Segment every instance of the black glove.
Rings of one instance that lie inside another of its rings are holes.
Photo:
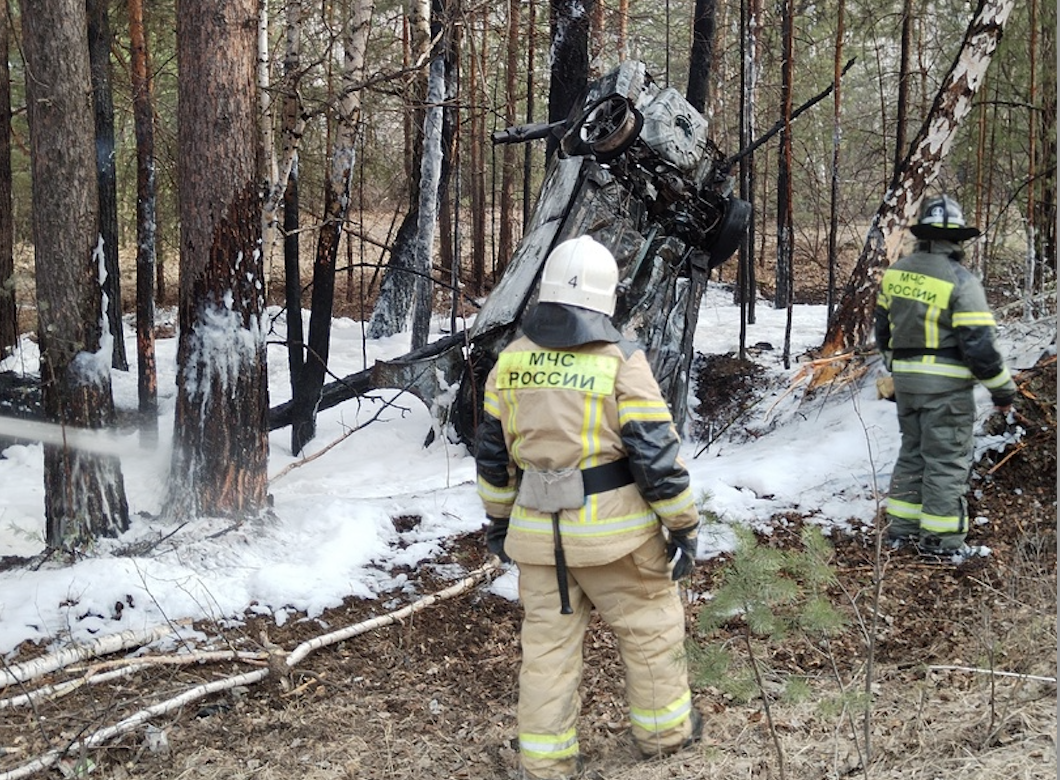
[[[671,530],[667,544],[667,560],[673,564],[672,579],[676,581],[688,576],[692,573],[694,567],[697,548],[696,533],[698,526],[677,530]]]
[[[486,544],[489,551],[498,556],[505,563],[510,563],[511,560],[504,551],[504,545],[509,523],[508,518],[503,518],[487,517],[489,523],[486,530]]]
[[[1011,393],[996,394],[991,396],[992,403],[998,410],[1007,411],[1011,406],[1015,397],[1015,393]]]

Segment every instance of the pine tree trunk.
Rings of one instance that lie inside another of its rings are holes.
[[[27,103],[34,188],[32,213],[44,414],[63,427],[100,428],[114,421],[110,374],[112,350],[104,335],[106,315],[101,284],[103,249],[99,230],[95,143],[90,92],[91,78],[86,34],[86,6],[81,0],[40,0],[22,9],[23,46],[27,64]],[[128,511],[118,457],[46,444],[44,448],[46,543],[50,549],[70,550],[88,545],[98,536],[116,536],[128,527]]]
[[[838,0],[836,12],[836,25],[833,79],[834,88],[833,97],[833,149],[830,180],[829,230],[828,235],[828,284],[826,296],[827,317],[828,323],[832,319],[835,307],[836,284],[837,272],[839,262],[838,249],[840,183],[840,164],[842,141],[842,102],[841,98],[842,88],[841,80],[845,31],[845,0]]]
[[[146,442],[156,440],[158,431],[157,375],[154,332],[155,320],[154,280],[156,257],[156,199],[153,112],[149,63],[143,13],[143,0],[129,0],[130,60],[137,163],[137,201],[136,220],[137,242],[136,267],[136,311],[138,398],[141,434]]]
[[[183,0],[177,26],[180,101],[178,115],[181,245],[178,364],[172,463],[165,510],[168,517],[214,516],[245,517],[257,515],[266,506],[267,418],[268,407],[261,238],[261,198],[255,67],[257,2],[253,0],[234,0],[221,9],[207,0]]]
[[[486,247],[486,201],[484,167],[485,159],[482,143],[485,133],[483,99],[484,87],[481,83],[484,67],[483,40],[476,40],[473,34],[469,36],[470,61],[469,92],[471,99],[468,146],[470,169],[468,175],[471,200],[470,231],[472,288],[479,295],[486,291],[485,251]]]
[[[11,96],[10,69],[8,57],[11,31],[6,7],[0,11],[0,359],[5,356],[18,344],[17,300],[15,295],[13,245],[14,232],[13,213],[11,154]]]
[[[791,180],[792,164],[791,120],[793,96],[794,19],[791,0],[785,0],[782,15],[783,62],[782,66],[781,110],[784,127],[780,135],[777,178],[777,257],[775,273],[775,307],[779,309],[788,307],[793,295],[792,265],[793,259],[793,220]]]
[[[498,245],[499,266],[498,277],[502,274],[514,250],[514,218],[515,182],[517,175],[517,150],[514,144],[505,144],[502,151],[499,240]],[[510,127],[518,123],[517,113],[518,99],[517,88],[518,60],[521,47],[519,34],[521,21],[520,0],[508,0],[507,36],[507,53],[505,61],[505,124]]]
[[[124,345],[118,243],[117,191],[115,153],[114,108],[111,88],[110,57],[112,39],[106,0],[87,0],[89,50],[95,122],[97,180],[99,191],[99,221],[102,238],[106,276],[102,284],[107,298],[107,319],[112,341],[112,367],[124,371],[129,369]]]
[[[984,81],[985,74],[1015,0],[980,0],[966,33],[960,50],[942,83],[925,120],[873,219],[866,241],[822,345],[822,355],[837,354],[866,343],[871,332],[872,315],[880,276],[888,264],[897,258],[901,246],[902,230],[916,214],[920,202],[927,189],[937,178],[942,161],[948,152],[960,123],[971,110],[972,100]]]

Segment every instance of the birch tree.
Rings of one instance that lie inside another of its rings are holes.
[[[895,171],[893,179],[871,223],[866,240],[822,344],[822,353],[828,355],[840,353],[865,343],[871,331],[872,314],[880,276],[885,268],[899,256],[902,240],[902,230],[916,215],[922,197],[938,176],[941,164],[949,151],[961,122],[971,110],[973,98],[981,86],[1015,0],[979,0],[959,51],[945,77],[925,119],[900,167]]]
[[[263,321],[264,301],[261,236],[262,195],[258,177],[260,169],[255,72],[257,2],[253,0],[234,0],[221,6],[209,0],[182,0],[177,26],[180,101],[178,105],[180,245],[179,344],[173,452],[166,512],[173,517],[208,515],[241,517],[254,515],[266,506],[267,410],[266,360]]]
[[[113,422],[114,411],[110,379],[112,349],[107,317],[107,301],[102,291],[105,263],[100,230],[85,2],[81,0],[39,0],[23,8],[23,45],[27,68],[27,102],[33,182],[32,230],[34,243],[43,408],[48,419],[65,427],[100,428]],[[90,544],[96,536],[115,536],[128,528],[128,510],[118,457],[51,444],[44,444],[46,543],[49,549],[72,550]]]

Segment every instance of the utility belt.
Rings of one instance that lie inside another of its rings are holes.
[[[627,458],[586,469],[569,468],[554,470],[526,470],[519,475],[519,486],[516,502],[522,506],[551,515],[558,587],[561,614],[572,614],[569,593],[568,575],[559,522],[559,513],[566,509],[580,509],[584,504],[586,496],[609,491],[635,482]]]
[[[914,348],[897,348],[892,350],[892,357],[896,360],[907,360],[927,356],[941,357],[959,361],[961,361],[962,357],[959,349],[955,347],[935,348],[918,347]]]
[[[634,478],[630,467],[628,458],[623,458],[619,460],[581,470],[585,495],[591,495],[610,491],[634,483]]]
[[[607,492],[635,482],[627,457],[616,461],[584,469],[570,468],[554,470],[520,470],[517,502],[522,506],[546,513],[579,508],[583,505],[586,496]]]

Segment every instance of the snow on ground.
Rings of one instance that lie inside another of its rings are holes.
[[[380,416],[317,459],[281,472],[302,459],[291,456],[288,428],[272,433],[269,469],[275,506],[271,517],[234,527],[223,519],[202,518],[175,528],[150,519],[159,512],[169,460],[175,390],[175,338],[157,341],[161,418],[159,444],[143,448],[135,431],[116,433],[133,526],[120,540],[103,540],[94,556],[66,566],[48,563],[35,570],[16,568],[0,573],[0,652],[9,656],[24,641],[57,645],[187,619],[237,620],[248,609],[285,621],[294,611],[316,615],[350,595],[369,598],[405,583],[406,575],[390,573],[397,567],[422,565],[453,536],[480,529],[485,521],[474,487],[474,461],[465,448],[439,437],[424,447],[433,419],[418,399],[384,391],[322,411],[307,456],[327,447],[350,429]],[[721,521],[703,529],[699,557],[711,557],[732,548],[731,524],[745,524],[768,533],[777,514],[792,510],[809,515],[824,528],[870,525],[899,445],[893,404],[876,399],[873,370],[859,384],[807,397],[797,363],[784,370],[781,357],[787,313],[760,303],[746,342],[769,342],[774,347],[755,356],[770,375],[770,390],[742,422],[703,452],[701,443],[686,441],[682,451],[703,506]],[[0,463],[0,555],[32,556],[42,551],[44,531],[42,447],[8,446]],[[409,334],[373,341],[364,340],[364,323],[338,319],[332,335],[332,371],[340,377],[409,351]],[[738,351],[739,313],[727,288],[711,286],[704,297],[695,341],[698,352],[720,354]],[[1055,339],[1055,321],[1004,326],[1001,336],[1014,371],[1029,366]],[[791,355],[798,356],[822,342],[825,320],[824,306],[794,306]],[[289,398],[286,356],[280,342],[284,323],[280,316],[269,349],[270,395],[274,405]],[[113,373],[114,398],[119,408],[136,409],[136,369]],[[18,354],[0,363],[0,370],[37,371],[36,346],[27,340]],[[511,570],[492,584],[494,591],[512,599],[516,572]],[[398,532],[393,520],[407,515],[422,518],[414,528]],[[138,542],[158,542],[148,553],[128,554]],[[981,418],[990,413],[989,397],[979,390]],[[135,360],[135,332],[129,326],[127,353]]]

